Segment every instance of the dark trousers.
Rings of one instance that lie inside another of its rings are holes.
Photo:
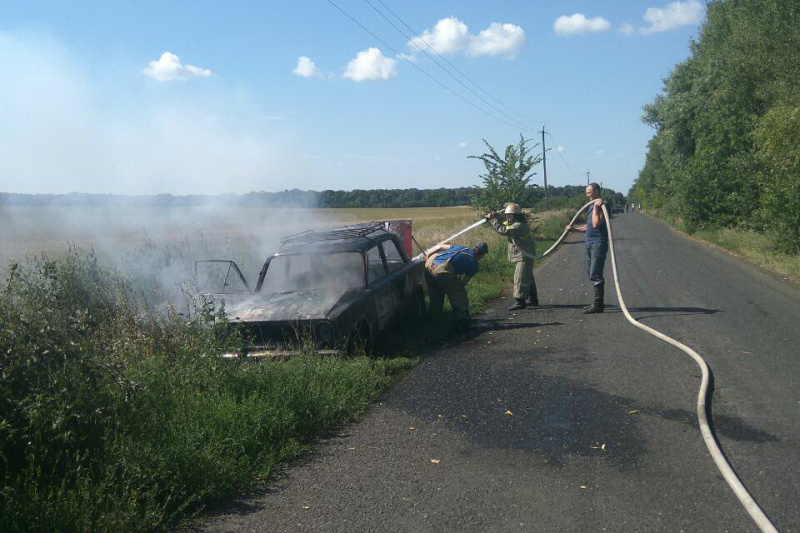
[[[603,287],[605,283],[603,272],[608,249],[608,242],[586,242],[588,276],[593,285],[597,287]]]

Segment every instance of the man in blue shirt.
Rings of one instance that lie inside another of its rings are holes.
[[[488,246],[482,242],[475,245],[472,249],[462,246],[443,244],[426,251],[425,275],[430,299],[430,312],[432,317],[437,318],[442,316],[444,299],[446,295],[453,309],[458,329],[463,331],[469,329],[469,304],[465,286],[478,270],[478,263],[488,252]]]
[[[600,195],[600,186],[596,183],[591,183],[586,188],[586,197],[594,202],[587,212],[587,223],[574,226],[567,226],[568,230],[573,229],[577,231],[585,232],[588,274],[594,288],[594,299],[593,304],[585,308],[584,314],[595,314],[604,312],[604,286],[605,282],[603,272],[608,249],[608,232],[604,215],[602,209],[603,201]]]

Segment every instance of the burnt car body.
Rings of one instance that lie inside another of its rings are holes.
[[[322,231],[310,231],[285,238],[276,253],[266,259],[252,292],[235,262],[197,261],[196,268],[203,263],[228,263],[221,289],[211,295],[217,301],[223,302],[226,316],[230,324],[241,329],[245,343],[242,352],[251,355],[266,355],[293,349],[298,344],[312,340],[317,349],[342,351],[353,349],[358,342],[369,346],[392,323],[405,316],[422,313],[424,309],[424,266],[422,262],[412,260],[397,234],[388,230],[388,223],[370,223]]]

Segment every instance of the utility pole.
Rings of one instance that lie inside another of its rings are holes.
[[[587,170],[587,187],[590,183],[590,171]]]
[[[546,158],[545,133],[544,125],[541,131],[542,139],[542,159],[543,163],[544,183],[544,206],[545,212],[548,208],[547,195],[547,181]]]

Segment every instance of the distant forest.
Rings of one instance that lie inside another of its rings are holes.
[[[473,187],[457,188],[419,189],[385,189],[338,191],[331,190],[319,191],[307,191],[296,189],[273,192],[251,192],[243,194],[173,196],[168,194],[131,196],[123,195],[73,193],[67,194],[40,194],[36,195],[9,193],[0,193],[0,206],[65,206],[85,207],[89,206],[168,207],[209,206],[343,208],[388,208],[469,206],[477,189]],[[578,207],[585,201],[585,186],[548,187],[548,208]],[[537,187],[529,187],[522,201],[524,207],[533,207],[537,212],[544,209],[544,189]],[[604,197],[612,203],[621,204],[625,202],[625,196],[612,190],[604,190]]]
[[[796,0],[713,0],[708,2],[707,17],[697,40],[691,42],[691,57],[676,66],[665,80],[663,93],[645,108],[643,121],[655,128],[656,134],[649,143],[645,165],[629,194],[634,202],[661,209],[682,219],[689,231],[705,228],[732,227],[769,234],[776,247],[790,253],[800,253],[800,81],[800,3]]]

